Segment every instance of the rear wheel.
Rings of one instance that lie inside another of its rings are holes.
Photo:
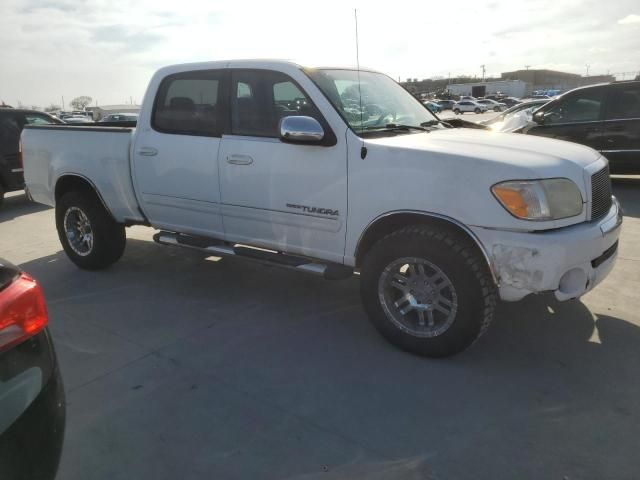
[[[462,112],[460,110],[456,108],[455,110],[454,108],[454,112],[457,116],[458,115]]]
[[[494,110],[494,112],[500,112],[501,110],[501,108],[499,107],[495,107]]]
[[[392,343],[402,349],[422,356],[437,357],[452,355],[470,347],[486,329],[491,321],[496,300],[495,288],[489,271],[484,260],[470,240],[444,229],[421,226],[411,226],[393,233],[376,243],[364,259],[361,276],[361,294],[364,306],[374,326]]]
[[[59,239],[68,257],[80,268],[90,270],[103,269],[117,261],[123,254],[126,242],[125,227],[114,221],[95,194],[85,191],[73,191],[64,194],[58,201],[56,205],[56,223]]]

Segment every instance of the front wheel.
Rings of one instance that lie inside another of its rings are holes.
[[[114,221],[100,201],[94,194],[84,191],[71,191],[63,195],[56,204],[56,223],[59,239],[68,257],[80,268],[90,270],[96,270],[105,268],[117,261],[123,254],[126,242],[125,226]]]
[[[481,113],[481,109],[479,108],[475,108],[474,112],[477,114],[480,114]]]
[[[385,237],[375,244],[364,259],[361,274],[361,294],[364,306],[374,326],[392,343],[402,349],[418,355],[433,357],[449,356],[464,350],[474,343],[487,328],[492,318],[496,299],[495,289],[488,267],[472,242],[459,234],[438,227],[412,226],[395,232]]]
[[[458,109],[454,109],[454,113],[457,115],[458,115],[462,112]]]

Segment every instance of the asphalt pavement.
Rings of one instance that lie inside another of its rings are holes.
[[[492,327],[471,349],[453,358],[434,360],[419,358],[399,351],[380,337],[369,323],[360,303],[357,278],[332,282],[295,272],[234,259],[208,258],[198,252],[153,244],[151,228],[129,228],[125,256],[106,272],[79,271],[62,253],[54,225],[53,210],[27,201],[23,194],[10,194],[0,212],[0,254],[39,278],[47,297],[52,331],[66,386],[68,405],[67,433],[59,478],[64,480],[265,479],[493,479],[638,479],[640,418],[640,177],[628,177],[613,184],[626,213],[617,265],[607,281],[581,300],[559,303],[544,294],[513,304],[500,304]]]

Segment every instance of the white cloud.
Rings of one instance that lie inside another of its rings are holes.
[[[363,0],[324,0],[318,8],[310,9],[295,0],[229,2],[225,0],[94,0],[87,2],[72,0],[0,0],[0,66],[0,100],[44,106],[80,95],[89,95],[103,104],[122,103],[132,97],[140,101],[152,72],[165,64],[232,58],[290,58],[305,64],[351,65],[355,64],[354,8],[358,8],[361,64],[383,71],[396,78],[481,74],[480,65],[486,64],[488,75],[523,68],[554,68],[584,74],[586,63],[591,64],[590,73],[629,72],[637,69],[635,53],[640,49],[640,36],[630,36],[626,28],[616,28],[615,23],[635,8],[637,0],[618,0],[608,3],[596,0],[458,0],[449,10],[438,13],[421,0],[398,2]]]
[[[630,14],[617,21],[618,24],[629,24],[640,23],[640,15],[632,14]]]

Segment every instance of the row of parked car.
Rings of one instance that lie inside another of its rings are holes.
[[[611,162],[611,171],[615,173],[640,173],[640,81],[626,81],[578,88],[552,99],[546,95],[538,95],[525,99],[516,99],[511,97],[478,99],[473,97],[462,97],[458,100],[437,100],[425,102],[425,107],[436,114],[448,109],[460,114],[467,112],[481,113],[492,110],[500,115],[481,123],[495,131],[542,135],[577,142],[601,151]],[[71,124],[93,123],[86,116],[74,112],[59,119],[43,112],[6,108],[0,108],[0,206],[5,192],[24,189],[23,169],[18,156],[19,137],[24,125]],[[107,124],[134,126],[138,115],[127,113],[113,113],[100,120],[103,125]]]
[[[575,89],[553,98],[545,94],[539,94],[520,99],[510,98],[489,98],[479,99],[468,96],[462,97],[457,102],[452,100],[433,100],[424,105],[435,114],[449,108],[458,115],[467,112],[483,113],[492,110],[499,114],[493,118],[480,122],[480,125],[497,132],[526,134],[544,136],[583,144],[601,152],[610,161],[610,172],[618,174],[640,174],[640,82],[635,80],[593,85]]]
[[[59,119],[64,123],[69,124],[88,124],[95,123],[90,113],[91,112],[77,111],[60,113],[57,117]],[[131,113],[113,113],[105,116],[98,120],[98,123],[111,122],[109,123],[132,122],[136,122],[139,114]]]
[[[0,108],[0,207],[6,192],[24,189],[23,167],[19,155],[19,141],[20,135],[25,125],[53,125],[57,124],[90,125],[96,123],[88,116],[88,112],[70,112],[62,114],[58,117],[40,111],[24,109]],[[107,115],[97,122],[105,126],[109,125],[118,126],[135,126],[138,116],[131,113],[116,113]]]
[[[423,102],[426,107],[434,113],[439,113],[445,110],[451,110],[457,114],[462,114],[468,112],[479,114],[484,113],[489,111],[500,112],[526,101],[545,99],[549,101],[550,97],[543,95],[536,95],[520,99],[513,97],[509,97],[490,95],[483,98],[478,98],[471,96],[462,96],[458,101],[454,100],[430,100]]]

